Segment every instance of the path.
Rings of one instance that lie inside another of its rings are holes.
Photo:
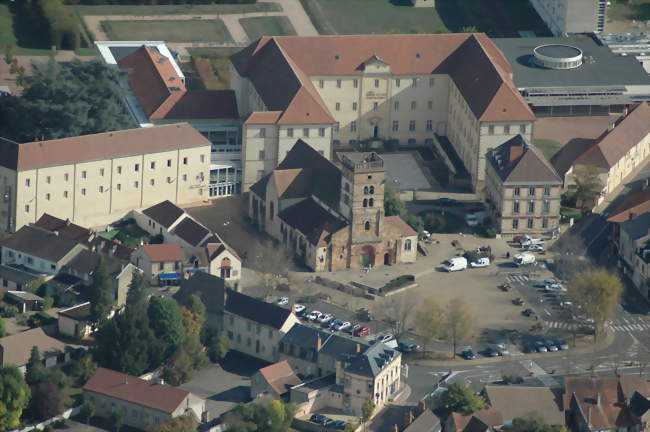
[[[299,0],[258,0],[261,2],[267,2],[280,4],[283,10],[283,14],[287,16],[296,31],[297,35],[304,36],[317,36],[318,32],[312,22]]]

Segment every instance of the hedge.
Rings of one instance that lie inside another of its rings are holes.
[[[81,46],[81,30],[78,22],[69,9],[63,4],[62,0],[39,0],[38,5],[40,12],[45,20],[49,37],[50,45],[54,45],[57,49],[72,50],[78,50]]]

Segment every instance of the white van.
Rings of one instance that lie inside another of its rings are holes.
[[[518,266],[528,265],[534,263],[535,261],[535,257],[532,253],[526,252],[524,252],[524,253],[516,255],[514,258],[514,263]]]
[[[468,264],[467,259],[463,257],[455,257],[448,260],[443,263],[443,268],[448,272],[461,271],[467,268]]]

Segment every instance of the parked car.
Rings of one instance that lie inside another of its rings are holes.
[[[345,430],[347,425],[347,424],[345,421],[341,420],[336,420],[327,426],[330,428],[337,430]]]
[[[331,329],[334,330],[334,327],[341,323],[343,323],[343,320],[337,318],[330,321],[324,325],[323,326]]]
[[[547,340],[544,342],[549,352],[556,352],[559,350],[558,348],[552,340]]]
[[[295,305],[294,303],[294,309],[296,313],[298,316],[303,312],[307,309],[306,308],[304,305],[296,303]]]
[[[351,323],[346,321],[341,321],[341,322],[334,326],[333,325],[333,330],[338,331],[342,331],[346,329],[347,328],[351,327]]]
[[[462,257],[455,257],[443,262],[443,266],[444,270],[448,272],[461,271],[467,268],[468,263],[466,258]]]
[[[353,336],[355,336],[357,337],[370,335],[371,331],[369,327],[364,325],[362,325],[354,331],[353,332]]]
[[[414,343],[406,341],[400,341],[398,345],[398,350],[403,353],[412,353],[417,352],[420,348],[420,346]]]
[[[569,349],[569,345],[567,343],[564,339],[556,339],[555,341],[555,345],[561,350],[567,350]]]
[[[351,324],[349,327],[343,330],[344,331],[347,333],[352,334],[359,328],[362,326],[358,324]]]
[[[537,348],[532,343],[528,343],[524,345],[524,353],[535,353],[537,352]]]
[[[317,320],[318,323],[323,324],[327,324],[334,319],[334,316],[332,314],[326,313],[327,314],[322,314]]]
[[[496,357],[500,356],[499,352],[493,347],[489,347],[485,349],[485,356],[490,357]]]
[[[356,317],[361,321],[368,322],[373,320],[373,317],[371,313],[365,308],[361,308],[356,311]]]
[[[500,289],[505,292],[509,291],[511,289],[511,285],[508,283],[504,283],[499,286],[499,290]]]
[[[537,350],[537,352],[542,353],[548,352],[548,350],[544,342],[540,341],[535,341],[534,344]]]
[[[276,304],[281,305],[287,305],[289,302],[289,298],[287,297],[281,297],[277,299]]]
[[[529,251],[532,252],[536,252],[541,253],[545,251],[544,247],[542,245],[538,244],[530,244],[524,247],[524,248]]]
[[[522,313],[523,315],[527,317],[534,316],[535,314],[534,310],[528,308],[522,311]]]
[[[467,214],[465,217],[465,221],[468,226],[471,227],[475,227],[479,225],[479,222],[477,218],[474,214]]]
[[[466,360],[472,360],[476,359],[476,356],[472,348],[470,347],[465,347],[461,353],[461,357]]]
[[[518,297],[512,300],[513,304],[519,306],[523,306],[524,304],[524,300],[520,297]]]
[[[524,253],[516,255],[513,260],[515,264],[515,265],[520,266],[527,265],[531,264],[535,262],[535,256],[532,254],[528,252],[524,252]]]
[[[325,426],[330,424],[334,421],[323,415],[319,414],[314,414],[310,417],[310,421],[317,424]]]
[[[500,342],[495,345],[496,350],[498,351],[501,356],[506,356],[510,354],[509,349],[508,351],[507,346],[504,342]]]
[[[307,319],[311,320],[309,321],[314,321],[314,322],[318,320],[322,314],[320,311],[314,310],[307,315]]]
[[[477,268],[486,267],[490,265],[490,259],[487,257],[482,257],[477,260],[477,261],[469,263],[472,268]]]

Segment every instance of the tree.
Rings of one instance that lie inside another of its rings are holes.
[[[145,278],[141,272],[134,272],[127,292],[126,305],[131,307],[131,309],[138,308],[143,311],[146,306],[146,296],[145,292],[146,284]]]
[[[425,352],[427,347],[434,342],[442,335],[443,313],[442,309],[433,297],[430,297],[425,299],[421,306],[418,309],[415,316],[415,326],[416,332],[422,341]]]
[[[376,406],[372,397],[373,396],[368,396],[365,400],[361,408],[361,419],[363,423],[365,423],[369,421],[372,417]]]
[[[406,207],[404,203],[399,196],[390,187],[386,186],[384,192],[384,206],[385,216],[392,216],[396,215],[401,216],[406,213]]]
[[[447,386],[447,391],[443,394],[442,399],[443,407],[450,412],[460,412],[466,414],[471,414],[477,411],[487,408],[487,404],[483,398],[475,393],[469,386],[468,384],[455,382]]]
[[[460,32],[463,33],[474,33],[478,32],[477,27],[472,25],[473,26],[466,26],[462,27]]]
[[[179,347],[171,358],[169,362],[165,367],[163,371],[163,375],[164,379],[174,386],[180,385],[190,380],[193,375],[194,369],[193,361],[183,347]]]
[[[25,380],[21,371],[16,366],[5,366],[0,369],[0,430],[10,430],[20,425],[20,418],[29,401],[31,394],[30,389]]]
[[[596,200],[599,196],[603,188],[599,168],[592,166],[578,166],[574,168],[573,176],[576,188],[576,205],[583,210],[589,210],[596,204]]]
[[[76,379],[78,384],[82,386],[90,379],[95,372],[97,368],[97,364],[93,360],[92,354],[87,354],[79,358],[73,363],[72,368],[72,374]]]
[[[26,370],[25,379],[29,386],[34,386],[41,382],[45,379],[47,372],[43,363],[38,346],[33,346],[31,350],[30,357],[26,366]]]
[[[149,325],[156,336],[165,346],[165,354],[173,353],[183,340],[184,334],[184,330],[181,311],[179,305],[173,298],[157,296],[150,300],[148,308]]]
[[[65,397],[60,388],[54,382],[44,381],[32,387],[32,398],[29,405],[29,410],[32,415],[39,420],[45,420],[55,416],[63,412],[64,408],[64,403]]]
[[[93,272],[92,278],[92,282],[89,288],[89,296],[91,305],[89,320],[98,326],[107,319],[114,304],[114,294],[111,282],[109,277],[107,264],[104,258],[101,257]]]
[[[181,307],[182,320],[185,336],[185,337],[189,337],[193,335],[200,335],[205,323],[205,306],[199,297],[195,295],[191,295],[188,299],[187,305]]]
[[[525,417],[517,417],[512,420],[512,432],[558,432],[562,431],[562,427],[555,425],[547,425],[537,413],[533,413]]]
[[[68,137],[130,128],[135,127],[122,106],[119,78],[122,72],[104,65],[100,61],[86,62],[76,60],[54,71],[46,65],[34,67],[34,74],[30,79],[31,85],[23,91],[22,96],[4,95],[0,98],[0,136],[21,142]],[[19,77],[21,82],[16,82],[22,86],[27,85],[24,67],[20,66]]]
[[[391,325],[392,334],[399,340],[409,327],[417,302],[416,298],[412,296],[403,295],[397,295],[384,297],[377,308],[375,315]]]
[[[86,424],[89,424],[91,418],[95,416],[96,411],[95,406],[92,401],[84,399],[82,406],[81,405],[80,415],[86,422]]]
[[[244,404],[237,405],[225,418],[225,422],[228,432],[282,432],[288,430],[295,415],[296,409],[295,405],[291,404],[286,404],[279,400],[274,400],[263,404],[258,403]]]
[[[452,355],[456,354],[458,344],[471,338],[474,334],[476,323],[474,314],[469,309],[466,303],[460,298],[453,298],[447,305],[444,316],[444,338],[452,344]]]
[[[226,357],[231,347],[231,343],[230,340],[225,332],[221,332],[217,335],[212,337],[212,341],[209,348],[208,353],[209,358],[212,362],[216,363]]]
[[[616,307],[620,302],[623,289],[622,284],[619,277],[615,274],[606,269],[591,269],[577,274],[569,281],[568,290],[568,294],[576,304],[580,306],[588,318],[593,319],[595,330],[594,337],[596,338],[604,329],[606,321],[613,316]]]
[[[7,65],[11,65],[14,59],[14,54],[15,48],[13,44],[6,44],[5,46],[3,59]]]
[[[199,423],[192,414],[186,414],[181,416],[176,417],[166,422],[161,425],[157,429],[153,429],[153,432],[196,432],[199,425]]]
[[[5,323],[3,318],[0,318],[0,338],[6,336]]]
[[[120,432],[119,431],[123,424],[124,418],[124,411],[120,408],[119,407],[114,409],[110,416],[110,421],[114,428],[115,428],[116,432]]]

